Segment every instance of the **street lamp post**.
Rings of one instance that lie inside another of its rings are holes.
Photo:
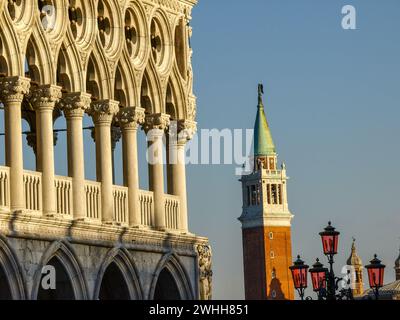
[[[373,260],[370,261],[370,264],[365,267],[366,268],[368,272],[369,282],[370,286],[374,293],[376,299],[378,300],[379,298],[379,289],[383,287],[384,279],[384,271],[386,266],[381,263],[381,260],[378,259],[377,255],[375,255]]]
[[[327,279],[328,269],[324,268],[323,264],[319,262],[319,259],[317,259],[315,264],[314,264],[312,269],[310,269],[311,279],[312,279],[313,291],[317,293],[318,297],[319,300],[323,300],[323,297],[326,296],[327,283]]]
[[[327,227],[320,234],[322,242],[324,254],[327,256],[330,267],[329,271],[327,289],[327,296],[328,300],[335,300],[335,291],[336,287],[334,271],[333,272],[334,257],[338,251],[338,241],[340,232],[336,231],[332,225],[330,221]]]
[[[298,292],[301,298],[301,300],[304,300],[305,290],[307,287],[307,273],[309,266],[303,263],[305,262],[301,260],[300,254],[294,263],[294,265],[289,268],[291,270],[295,288]]]
[[[335,276],[333,265],[334,265],[334,256],[338,253],[339,233],[332,225],[330,221],[328,225],[320,234],[324,253],[328,257],[329,269],[325,267],[318,259],[309,271],[312,279],[313,291],[317,293],[319,300],[352,300],[354,299],[351,287],[351,283],[350,270],[348,270],[347,284],[347,288],[343,288],[339,289],[339,282],[346,280]],[[307,285],[307,275],[309,267],[299,257],[290,268],[293,277],[294,285],[302,300],[304,300],[305,292]],[[373,290],[377,300],[379,295],[379,290],[383,285],[384,269],[386,268],[376,256],[366,268],[368,271],[370,285]],[[312,300],[309,296],[306,300]]]

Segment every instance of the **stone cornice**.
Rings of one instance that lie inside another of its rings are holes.
[[[208,239],[191,235],[175,233],[168,233],[147,229],[121,227],[113,225],[109,225],[87,221],[73,221],[66,219],[60,219],[44,217],[27,213],[18,213],[14,215],[4,212],[0,212],[0,232],[10,237],[36,239],[50,241],[58,240],[63,238],[74,243],[90,244],[108,247],[115,247],[116,243],[127,248],[133,248],[145,251],[156,251],[163,252],[167,246],[171,249],[184,251],[188,254],[195,255],[194,246],[199,245],[208,246]]]
[[[284,214],[269,214],[262,216],[253,216],[249,217],[245,216],[240,217],[239,220],[242,224],[242,228],[245,229],[260,227],[291,227],[291,222],[294,217],[291,213]]]

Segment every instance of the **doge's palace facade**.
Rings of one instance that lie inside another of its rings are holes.
[[[171,160],[171,154],[178,159],[184,159],[185,146],[196,131],[196,101],[193,90],[191,35],[191,10],[198,0],[0,0],[0,99],[5,130],[4,137],[5,166],[0,166],[0,299],[211,299],[211,250],[207,239],[191,234],[188,229],[185,162]],[[55,176],[54,157],[55,134],[53,126],[55,120],[62,115],[66,119],[68,170],[68,177]],[[149,145],[161,159],[165,149],[174,151],[167,156],[167,165],[157,161],[149,164],[149,177],[139,176],[137,134],[141,128],[148,134]],[[96,168],[97,181],[85,180],[83,125],[84,114],[91,116],[96,154],[93,164]],[[30,131],[26,137],[36,156],[36,171],[25,171],[23,165],[23,149],[22,118],[29,123]],[[114,143],[122,138],[124,186],[115,185],[113,177],[113,161]],[[56,287],[49,290],[43,286],[45,277],[55,269]],[[148,179],[149,191],[139,190],[139,179]],[[180,135],[165,134],[172,125]]]

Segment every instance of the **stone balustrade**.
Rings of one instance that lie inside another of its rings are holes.
[[[180,217],[179,212],[180,206],[179,197],[177,196],[166,195],[165,198],[165,215],[166,225],[167,229],[172,229],[170,230],[178,229],[179,227],[179,221]]]
[[[41,189],[42,174],[38,172],[25,171],[23,177],[24,186],[25,204],[25,208],[29,211],[36,213],[40,213],[42,209],[42,187]]]
[[[42,175],[40,172],[24,171],[23,179],[24,183],[24,191],[25,207],[27,212],[33,214],[42,214]],[[67,219],[73,219],[74,215],[73,208],[73,178],[57,176],[55,178],[56,202],[56,214]],[[85,209],[85,220],[88,222],[101,223],[102,219],[101,188],[101,183],[92,181],[85,181],[85,203],[83,206]],[[117,186],[113,186],[113,221],[117,224],[123,226],[129,226],[129,191],[127,187]],[[155,227],[154,208],[154,193],[150,191],[139,190],[138,202],[138,207],[140,211],[141,226],[146,227]],[[179,230],[180,212],[180,200],[178,196],[168,195],[164,195],[164,211],[167,230]],[[10,204],[9,167],[0,167],[0,208],[4,210],[10,210]]]
[[[141,224],[144,226],[150,226],[154,225],[154,196],[153,192],[147,191],[140,191],[139,196],[139,201],[141,217]]]
[[[0,208],[5,208],[9,207],[9,169],[7,168],[2,168],[1,166],[0,171]]]

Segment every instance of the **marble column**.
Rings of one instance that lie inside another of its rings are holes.
[[[147,135],[148,142],[147,159],[149,166],[149,181],[150,191],[153,191],[154,195],[154,210],[155,228],[159,230],[166,230],[165,208],[164,185],[164,178],[163,139],[166,130],[170,123],[170,116],[166,114],[153,114],[146,116],[145,123],[143,127]]]
[[[4,105],[5,125],[5,149],[6,164],[10,169],[10,202],[11,211],[16,211],[25,209],[25,203],[23,183],[23,161],[21,111],[21,106],[24,96],[29,92],[30,84],[30,79],[22,77],[12,77],[8,78],[0,78],[0,97]]]
[[[53,112],[56,104],[62,96],[60,87],[53,85],[43,85],[31,90],[30,101],[37,114],[38,124],[38,129],[40,126],[40,132],[38,136],[38,143],[42,167],[42,186],[43,208],[43,215],[52,216],[56,215],[56,200],[55,179],[54,156],[53,114]]]
[[[144,124],[145,118],[145,110],[141,108],[124,108],[119,113],[118,118],[122,131],[123,155],[123,168],[124,184],[128,189],[129,223],[131,227],[137,227],[142,224],[139,203],[139,181],[138,162],[137,139],[137,134],[138,126]]]
[[[177,129],[175,132],[170,130],[169,149],[169,160],[170,176],[172,180],[170,184],[170,192],[171,194],[179,197],[180,203],[180,210],[179,229],[184,232],[188,232],[188,215],[187,200],[186,177],[186,172],[185,149],[187,142],[192,139],[197,129],[197,125],[194,121],[182,120],[177,122]]]
[[[111,126],[114,116],[119,112],[119,102],[112,100],[103,100],[94,102],[88,112],[92,116],[95,127],[96,157],[97,161],[96,165],[97,181],[101,182],[102,216],[103,223],[112,224],[115,222],[113,210],[113,178],[112,157],[111,134]]]
[[[68,174],[73,180],[73,217],[77,220],[81,220],[86,218],[85,191],[85,180],[84,157],[83,130],[83,119],[85,112],[89,109],[91,101],[91,95],[86,93],[78,92],[64,95],[59,104],[60,109],[63,110],[67,123],[67,140],[68,162]]]

